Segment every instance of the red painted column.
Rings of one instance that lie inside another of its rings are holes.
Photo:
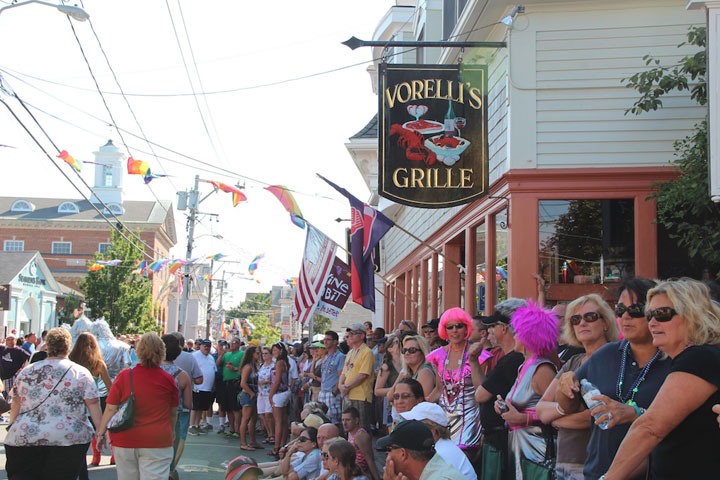
[[[471,316],[475,315],[477,311],[475,290],[476,288],[476,227],[468,227],[465,231],[465,266],[466,270],[465,279],[465,311]]]
[[[445,257],[443,264],[443,284],[442,307],[443,312],[453,307],[458,307],[460,304],[460,274],[457,264],[460,264],[460,257],[461,249],[459,245],[445,244],[443,250]]]
[[[406,272],[405,276],[406,280],[405,289],[405,314],[407,319],[411,320],[416,321],[415,316],[413,309],[412,296],[412,291],[414,287],[415,280],[414,279],[414,268]]]
[[[435,318],[439,317],[438,312],[438,290],[439,286],[438,267],[438,254],[433,252],[431,261],[432,265],[431,293],[431,301],[430,318]]]
[[[535,196],[519,196],[513,195],[510,202],[508,242],[508,277],[508,296],[526,299],[531,297],[534,301],[537,296],[536,281],[533,276],[538,270],[539,249],[538,244],[538,202]]]
[[[655,200],[645,200],[650,193],[649,191],[635,196],[634,201],[634,207],[635,213],[634,217],[635,239],[634,251],[635,253],[635,275],[650,278],[656,278],[658,273],[657,256],[658,249],[657,240],[657,225],[653,223],[657,214]]]
[[[395,318],[397,325],[402,320],[406,319],[405,314],[405,298],[404,294],[405,290],[406,280],[405,273],[396,279],[395,286]]]
[[[494,306],[497,300],[496,291],[496,276],[490,272],[495,272],[496,260],[496,245],[495,222],[495,214],[489,214],[485,216],[485,229],[486,233],[485,250],[485,264],[486,305],[485,314],[490,316],[494,311]]]

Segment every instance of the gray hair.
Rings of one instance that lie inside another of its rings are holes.
[[[516,310],[522,307],[527,307],[527,301],[523,299],[511,297],[495,306],[496,311],[503,315],[509,319],[511,319]],[[509,322],[506,327],[513,333],[515,332]]]

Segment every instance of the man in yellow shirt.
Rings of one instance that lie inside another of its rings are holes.
[[[375,358],[373,352],[365,343],[366,327],[360,323],[354,323],[347,328],[345,339],[350,349],[345,358],[344,367],[338,382],[339,390],[343,398],[343,410],[349,407],[353,407],[357,409],[360,415],[360,426],[369,431],[372,421],[372,402]]]

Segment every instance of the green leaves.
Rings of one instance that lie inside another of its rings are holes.
[[[143,254],[117,232],[113,230],[111,246],[104,254],[95,253],[94,260],[104,260],[119,259],[123,261],[119,266],[109,267],[89,273],[80,285],[86,296],[86,303],[90,310],[93,320],[103,316],[115,333],[142,333],[160,328],[155,323],[152,317],[151,281],[146,277],[132,273],[135,262],[143,260]]]

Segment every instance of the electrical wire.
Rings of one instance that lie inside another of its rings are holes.
[[[124,234],[122,230],[107,217],[104,214],[82,191],[53,159],[47,151],[7,103],[0,97],[0,102],[7,108],[15,119],[22,127],[35,143],[39,147],[49,160],[78,192],[111,227],[112,229],[116,231],[137,250],[145,257],[152,260],[151,256],[147,254],[145,250],[140,247]],[[121,222],[118,223],[126,230],[131,231]],[[102,205],[109,211],[110,211],[105,204]]]
[[[193,98],[206,134],[210,143],[212,149],[215,154],[216,158],[219,158],[218,152],[214,142],[211,136],[201,108],[198,99],[198,95],[195,90],[185,57],[172,13],[170,8],[169,1],[165,0],[166,5],[171,24],[183,65],[192,93]],[[193,60],[199,80],[200,79],[193,53]],[[180,11],[183,24],[185,26],[184,16],[182,14],[182,8],[180,7]],[[186,26],[185,28],[188,43],[190,45],[189,34],[188,35]],[[206,100],[207,105],[207,98],[204,94],[203,96]],[[192,46],[190,46],[190,50],[192,54]],[[201,90],[202,88],[202,82],[200,81]],[[180,2],[178,1],[178,5],[180,6]]]
[[[74,27],[73,22],[69,16],[67,17],[70,27],[75,38],[85,63],[96,87],[96,90],[99,94],[111,120],[113,126],[118,133],[129,157],[133,156],[114,118],[100,87],[88,60],[81,42]],[[147,186],[157,202],[167,215],[170,214],[168,210],[155,193],[148,182]]]

